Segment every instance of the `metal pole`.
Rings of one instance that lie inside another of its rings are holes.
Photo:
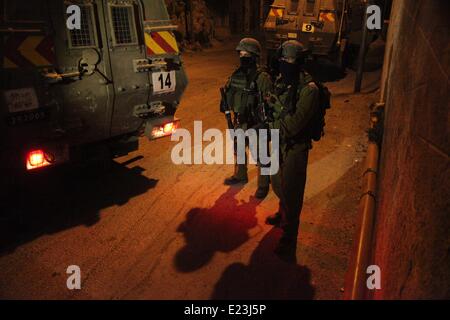
[[[339,29],[337,44],[339,46],[341,45],[342,33],[343,25],[347,8],[347,5],[346,0],[344,0],[343,3],[342,9],[341,18]]]
[[[355,244],[356,250],[355,255],[352,260],[348,276],[345,287],[344,296],[344,300],[360,300],[365,299],[367,290],[366,283],[367,276],[366,271],[369,264],[371,251],[375,214],[376,198],[377,178],[379,154],[379,146],[374,142],[369,142],[366,164],[367,170],[364,178],[365,192],[361,198],[358,213],[359,222],[357,236],[355,240]]]
[[[374,230],[376,221],[375,216],[376,212],[377,194],[376,196],[378,177],[380,152],[382,141],[384,103],[377,103],[375,106],[375,111],[371,113],[370,119],[372,134],[369,135],[369,142],[366,160],[366,170],[364,174],[364,187],[360,202],[358,213],[358,224],[357,233],[354,246],[355,250],[351,258],[348,272],[345,279],[344,300],[360,300],[369,298],[366,282],[367,278],[366,268],[371,264]]]
[[[368,6],[371,5],[372,0],[366,0],[365,2],[365,6],[364,19],[362,29],[362,38],[358,59],[358,63],[355,83],[354,90],[355,93],[359,93],[361,90],[362,81],[364,68],[365,59],[367,48],[368,33],[367,22],[368,18],[367,11]]]

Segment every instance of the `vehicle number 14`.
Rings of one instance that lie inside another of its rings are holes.
[[[168,72],[158,72],[152,73],[153,92],[158,94],[160,93],[164,93],[171,92],[175,91],[176,85],[176,75],[175,71],[172,71]]]

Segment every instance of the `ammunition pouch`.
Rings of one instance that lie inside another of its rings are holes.
[[[246,74],[239,68],[231,77],[227,90],[226,94],[229,106],[232,106],[234,112],[243,115],[251,116],[252,110],[257,106],[259,98],[258,97],[258,93],[256,81],[261,71],[257,70],[250,75]]]

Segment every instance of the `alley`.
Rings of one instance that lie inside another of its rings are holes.
[[[240,298],[255,299],[340,299],[354,237],[362,171],[366,147],[369,105],[377,100],[380,71],[365,74],[362,94],[353,95],[354,73],[350,71],[345,79],[327,85],[333,93],[332,108],[327,115],[326,136],[311,150],[305,205],[302,214],[296,266],[279,261],[272,251],[280,234],[279,230],[265,225],[264,219],[278,209],[277,197],[271,192],[265,200],[259,201],[253,195],[256,189],[256,166],[250,166],[250,182],[242,188],[224,186],[223,181],[234,169],[228,165],[174,165],[171,160],[171,150],[175,143],[168,138],[150,142],[145,137],[140,140],[140,150],[117,160],[105,171],[60,168],[36,180],[20,199],[7,199],[0,229],[0,298],[67,299],[222,299]],[[190,82],[176,116],[181,119],[182,127],[192,130],[194,121],[203,120],[203,129],[212,128],[226,129],[226,122],[219,110],[219,90],[238,63],[233,40],[201,52],[186,53],[183,57]],[[82,272],[82,290],[69,292],[66,287],[66,270],[69,265],[79,265]]]

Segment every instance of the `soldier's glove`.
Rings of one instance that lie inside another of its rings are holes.
[[[270,94],[266,100],[269,107],[272,112],[273,118],[274,119],[279,119],[280,116],[284,108],[283,105],[279,99],[277,95],[271,94]]]

